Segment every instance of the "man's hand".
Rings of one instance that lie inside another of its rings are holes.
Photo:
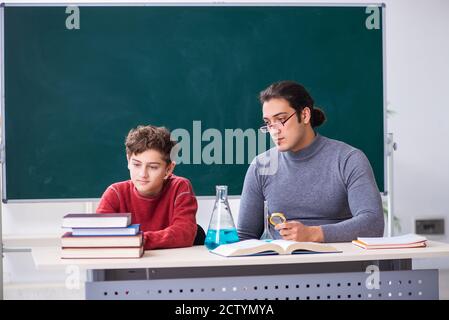
[[[300,241],[305,242],[324,242],[324,236],[322,230],[320,226],[307,226],[297,221],[291,221],[283,223],[275,225],[275,229],[279,231],[280,234],[284,240]]]

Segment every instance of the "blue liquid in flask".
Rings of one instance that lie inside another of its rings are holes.
[[[227,186],[220,185],[222,186],[216,186],[216,198],[204,244],[209,250],[213,250],[220,245],[227,244],[239,241],[237,230],[235,226],[227,198]]]
[[[212,250],[219,246],[219,245],[232,243],[236,242],[240,241],[239,240],[236,228],[233,228],[229,229],[220,229],[217,235],[217,230],[212,229],[208,230],[205,241],[205,246],[210,250]]]

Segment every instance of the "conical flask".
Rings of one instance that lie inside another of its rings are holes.
[[[216,198],[207,233],[205,241],[205,246],[210,250],[214,250],[218,245],[231,243],[239,241],[237,232],[228,202],[227,190],[227,186],[216,186]]]
[[[274,238],[270,230],[268,220],[269,222],[269,218],[267,201],[264,201],[264,231],[261,237],[259,238],[262,240],[267,240],[265,241],[273,240]]]

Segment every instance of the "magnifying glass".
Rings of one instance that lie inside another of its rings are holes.
[[[274,226],[278,225],[277,224],[283,223],[287,220],[286,219],[283,213],[273,213],[270,215],[269,222]]]

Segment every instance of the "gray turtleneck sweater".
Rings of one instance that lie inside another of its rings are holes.
[[[344,242],[353,240],[359,237],[382,237],[384,230],[384,219],[381,199],[369,161],[362,151],[342,142],[324,137],[317,134],[312,143],[305,148],[297,152],[280,152],[275,148],[257,156],[249,167],[246,175],[242,192],[237,226],[240,240],[255,238],[260,238],[264,230],[263,207],[264,200],[267,200],[269,213],[280,212],[284,214],[288,220],[297,220],[308,226],[321,225],[324,235],[324,242]],[[280,234],[271,226],[271,233],[276,238],[281,238]]]

